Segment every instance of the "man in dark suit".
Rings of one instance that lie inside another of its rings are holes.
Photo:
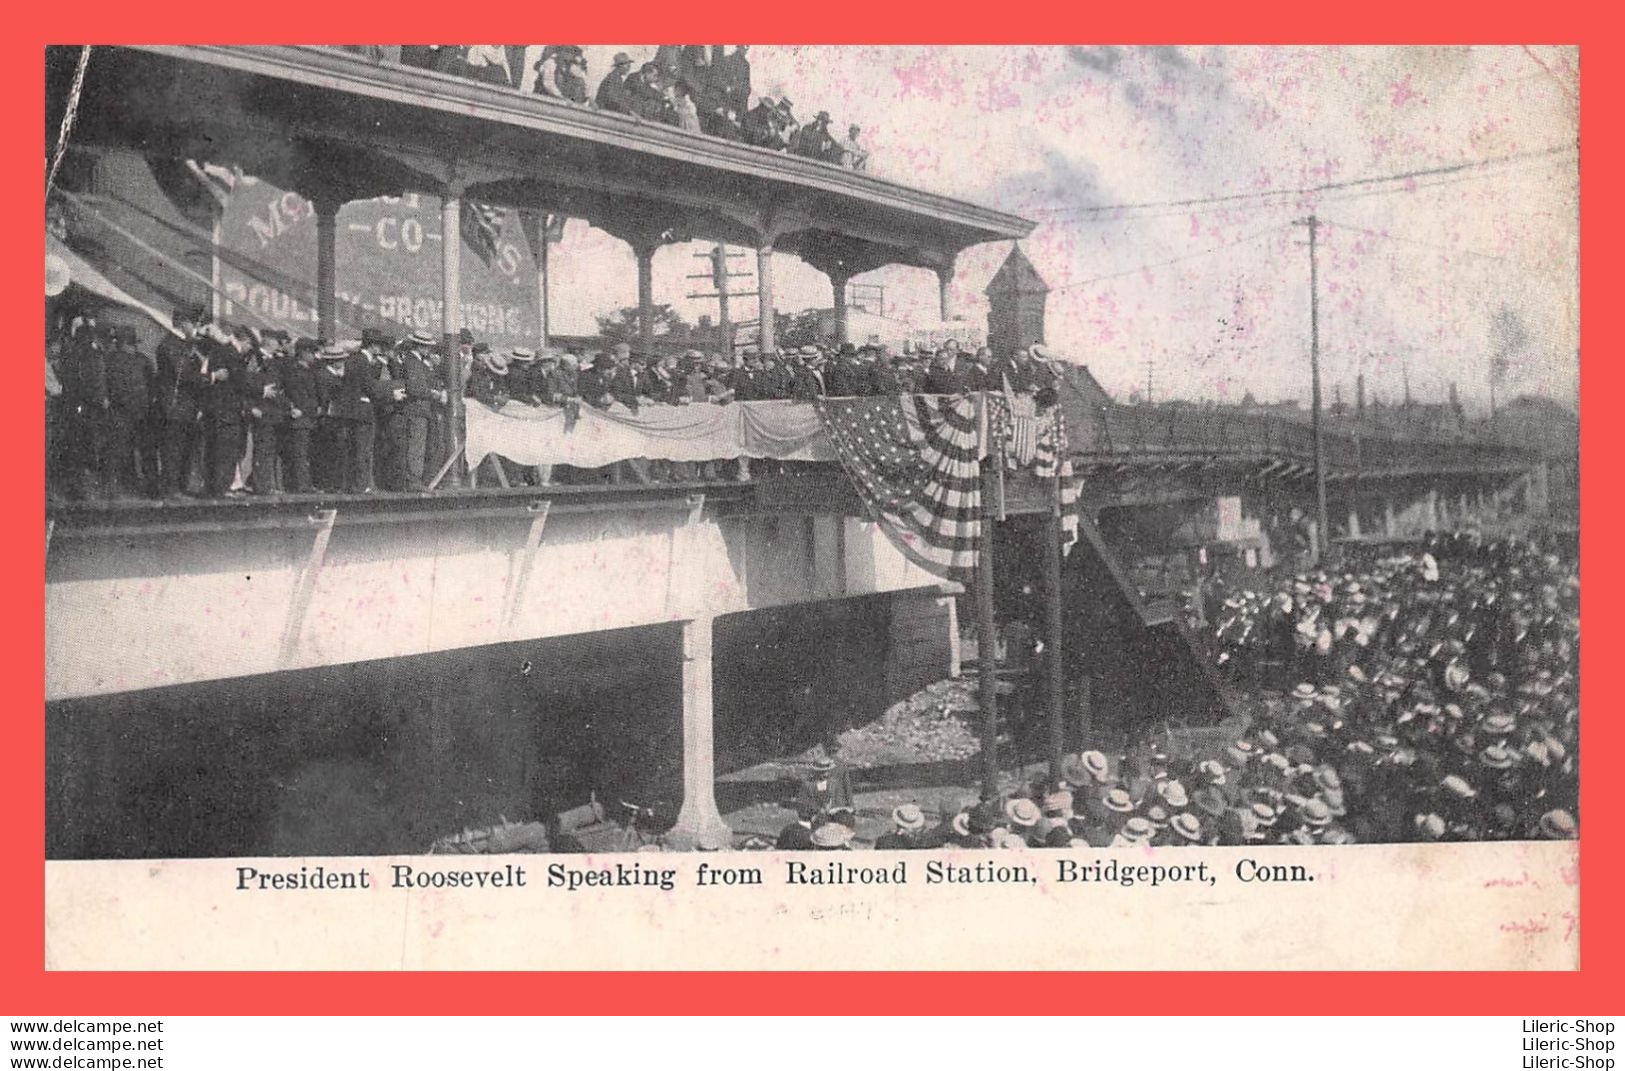
[[[633,114],[647,121],[677,125],[676,112],[661,87],[659,69],[653,62],[643,64],[638,72],[625,81],[625,91],[628,104]]]
[[[716,64],[717,81],[723,93],[724,105],[737,116],[743,116],[748,109],[751,90],[751,68],[748,56],[748,45],[738,45],[733,53],[726,56]]]
[[[104,488],[124,498],[140,493],[136,471],[138,432],[150,408],[149,368],[146,358],[136,349],[137,337],[133,326],[120,326],[110,330],[111,346],[106,355],[106,382],[108,403],[107,442],[103,468]],[[153,459],[149,455],[142,460],[151,466]]]
[[[206,432],[207,474],[207,492],[210,497],[219,498],[231,495],[235,471],[243,451],[242,397],[245,375],[244,362],[238,347],[218,334],[207,347],[199,369],[203,382],[200,407]]]
[[[745,139],[751,145],[777,151],[787,148],[781,124],[780,115],[773,98],[764,96],[757,105],[745,114],[743,123]]]
[[[970,369],[959,353],[957,342],[950,339],[943,345],[926,376],[923,386],[924,394],[962,394],[978,389],[973,380]]]
[[[394,448],[401,468],[403,490],[421,491],[426,489],[425,476],[431,418],[435,406],[446,404],[446,392],[442,387],[431,353],[435,341],[426,331],[416,331],[408,340],[407,351],[403,357],[400,370],[404,396],[397,406]]]
[[[159,493],[163,498],[177,499],[187,495],[199,438],[199,393],[206,382],[200,371],[202,358],[197,348],[198,329],[207,317],[198,309],[177,309],[171,319],[178,334],[169,334],[158,343],[155,355],[156,369],[151,396],[151,422],[159,447]]]
[[[632,61],[628,53],[620,52],[614,58],[612,70],[601,81],[595,96],[595,103],[600,110],[623,114],[634,114],[628,94],[626,82],[632,70]]]
[[[324,368],[316,375],[320,415],[319,429],[330,490],[367,494],[374,489],[373,450],[375,433],[374,384],[370,363],[360,349],[331,344],[322,348],[320,355]]]
[[[288,336],[281,331],[267,331],[264,335],[266,342],[264,347],[250,352],[245,362],[244,403],[251,424],[255,453],[252,476],[254,494],[273,495],[282,493],[282,485],[278,470],[280,433],[288,415],[275,365],[273,348],[281,349]]]
[[[310,463],[310,447],[319,407],[315,360],[319,345],[314,339],[299,338],[289,350],[277,357],[274,369],[282,396],[287,406],[287,421],[278,438],[284,490],[301,494],[314,492]]]

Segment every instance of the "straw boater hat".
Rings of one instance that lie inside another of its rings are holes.
[[[1320,798],[1324,801],[1331,814],[1338,817],[1346,816],[1347,812],[1344,794],[1341,789],[1327,789],[1320,794]]]
[[[1137,843],[1147,841],[1155,834],[1155,827],[1148,819],[1138,816],[1127,819],[1124,823],[1122,832],[1124,836]]]
[[[823,824],[814,829],[811,836],[812,841],[816,848],[836,848],[843,847],[849,843],[853,836],[853,831],[843,823],[832,821]]]
[[[1258,826],[1269,827],[1274,825],[1277,817],[1275,808],[1266,803],[1254,802],[1251,806],[1252,817]]]
[[[1029,799],[1018,797],[1008,801],[1004,809],[1005,815],[1016,825],[1029,828],[1037,825],[1041,818],[1039,806]]]
[[[1236,740],[1226,747],[1226,753],[1234,767],[1243,767],[1255,754],[1255,749],[1250,742],[1243,740]]]
[[[1544,814],[1539,821],[1538,828],[1541,836],[1547,839],[1574,839],[1577,834],[1577,825],[1572,814],[1562,809],[1555,809]]]
[[[347,356],[347,352],[342,344],[338,343],[329,343],[321,348],[319,355],[320,359],[325,360],[337,360],[342,359]]]
[[[1173,780],[1158,785],[1158,792],[1168,807],[1177,810],[1187,807],[1190,801],[1187,793],[1181,782]]]
[[[1496,712],[1487,715],[1481,720],[1478,726],[1478,731],[1491,735],[1502,735],[1509,734],[1516,729],[1516,721],[1512,715],[1502,712]]]
[[[1322,765],[1314,769],[1313,776],[1314,781],[1321,789],[1330,790],[1339,790],[1341,786],[1340,778],[1335,768],[1328,765]]]
[[[1109,763],[1104,753],[1097,751],[1085,751],[1080,756],[1080,761],[1085,771],[1091,778],[1100,783],[1104,783],[1109,777]]]
[[[1314,699],[1318,693],[1316,687],[1312,684],[1308,682],[1301,682],[1294,687],[1292,694],[1296,699],[1307,700]]]
[[[1307,800],[1298,807],[1298,817],[1307,825],[1315,827],[1322,827],[1330,824],[1332,817],[1330,809],[1324,801],[1318,798],[1312,798]]]
[[[1225,766],[1216,760],[1208,759],[1198,763],[1198,769],[1206,778],[1209,783],[1215,785],[1225,784],[1227,780],[1227,771]]]
[[[1134,803],[1128,792],[1121,788],[1112,788],[1103,795],[1103,804],[1109,810],[1119,813],[1131,813],[1134,809]]]
[[[954,833],[961,837],[967,837],[971,835],[969,811],[962,810],[955,814],[950,824]]]
[[[509,372],[507,359],[503,355],[487,351],[480,354],[479,359],[483,367],[492,374],[505,377]]]
[[[912,803],[905,803],[893,809],[892,816],[893,822],[899,829],[909,831],[917,831],[925,827],[925,817],[920,807]]]
[[[427,330],[415,330],[406,340],[414,346],[423,347],[427,347],[435,345],[436,341],[433,335],[426,331]]]
[[[1200,840],[1202,833],[1202,826],[1200,820],[1195,816],[1187,812],[1183,812],[1174,816],[1170,824],[1172,829],[1185,840],[1194,842]]]
[[[1428,813],[1415,816],[1414,822],[1419,832],[1429,839],[1436,840],[1442,838],[1446,830],[1446,825],[1442,817],[1433,813]]]
[[[1074,795],[1068,790],[1059,790],[1045,796],[1042,805],[1043,814],[1050,817],[1059,817],[1067,819],[1074,817]]]
[[[1147,811],[1145,817],[1156,829],[1166,828],[1169,816],[1168,811],[1161,806],[1153,805]]]
[[[1441,786],[1453,795],[1463,799],[1473,798],[1478,794],[1467,781],[1458,775],[1451,774],[1442,779]]]
[[[534,350],[524,347],[513,347],[508,354],[510,360],[522,363],[528,363],[534,361],[537,355]],[[556,357],[556,354],[546,354],[549,358]]]
[[[1493,769],[1507,769],[1512,767],[1516,760],[1515,755],[1501,741],[1482,749],[1479,753],[1479,760],[1481,764]]]

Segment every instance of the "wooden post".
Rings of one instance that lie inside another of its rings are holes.
[[[1065,749],[1064,707],[1065,703],[1065,671],[1062,642],[1063,617],[1062,610],[1062,496],[1061,477],[1058,470],[1052,481],[1052,505],[1046,538],[1046,664],[1048,672],[1049,760],[1050,782],[1053,787],[1062,781]]]
[[[637,268],[637,280],[639,319],[639,348],[642,354],[648,355],[653,352],[654,341],[652,260],[657,247],[653,245],[643,246],[634,246]]]
[[[316,216],[317,256],[316,306],[319,338],[328,343],[335,341],[338,335],[336,316],[336,218],[339,206],[337,202],[323,198],[313,201]]]
[[[759,350],[764,353],[776,351],[776,331],[773,278],[773,247],[770,242],[757,248],[758,275],[759,337]]]
[[[459,346],[459,335],[462,328],[460,279],[462,189],[453,185],[448,187],[442,205],[443,335],[446,358],[447,420],[449,441],[442,446],[452,466],[447,478],[454,487],[464,483],[459,450],[464,441],[463,369]]]
[[[997,751],[997,665],[994,599],[994,535],[995,519],[993,511],[995,458],[983,461],[981,469],[982,531],[977,565],[976,590],[978,621],[979,704],[982,713],[981,736],[981,795],[984,800],[996,798],[999,787],[999,767]]]

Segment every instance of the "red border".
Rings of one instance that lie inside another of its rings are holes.
[[[1614,893],[1620,888],[1617,812],[1604,764],[1622,753],[1620,719],[1599,701],[1613,696],[1612,682],[1592,672],[1583,676],[1586,704],[1596,714],[1586,727],[1582,971],[1562,974],[1390,973],[1214,976],[1193,987],[1161,973],[1079,974],[1042,981],[1026,974],[925,974],[800,976],[787,988],[751,974],[388,974],[44,973],[43,968],[43,718],[43,612],[11,622],[3,651],[13,696],[7,704],[0,791],[12,843],[0,888],[0,974],[6,1014],[395,1014],[786,1013],[809,1005],[786,997],[839,984],[842,1012],[1008,1014],[1256,1014],[1261,985],[1273,1014],[1602,1014],[1619,1010],[1621,929]],[[827,2],[799,7],[743,2],[602,7],[486,0],[470,22],[464,10],[406,0],[372,8],[295,0],[272,4],[117,4],[84,1],[68,6],[28,5],[8,13],[4,184],[26,243],[2,268],[18,345],[9,354],[29,372],[8,379],[37,399],[39,367],[29,355],[40,346],[42,46],[59,41],[266,41],[440,38],[477,25],[505,36],[584,40],[719,37],[757,40],[969,43],[1098,40],[1289,41],[1580,43],[1585,46],[1584,185],[1607,195],[1585,199],[1582,303],[1607,310],[1620,274],[1602,237],[1618,232],[1614,187],[1597,176],[1618,173],[1616,134],[1607,123],[1619,84],[1619,58],[1594,47],[1611,41],[1610,24],[1575,5],[1365,3],[1355,8],[1309,4],[1086,5],[1074,11],[993,9],[984,4]],[[1615,438],[1598,402],[1620,386],[1616,322],[1592,315],[1587,322],[1583,421],[1586,601],[1591,660],[1616,637],[1608,609],[1618,594],[1618,565],[1595,551],[1614,510],[1602,477]],[[15,511],[0,536],[17,591],[43,591],[40,410],[29,404],[0,424],[0,455],[16,472],[8,498]]]

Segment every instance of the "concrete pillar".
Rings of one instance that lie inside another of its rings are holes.
[[[320,199],[313,202],[316,214],[317,240],[316,306],[319,338],[324,342],[333,342],[339,332],[336,317],[336,218],[339,207],[338,201]]]
[[[950,263],[947,267],[935,269],[939,283],[939,308],[941,321],[947,322],[953,318],[954,311],[950,289],[954,274],[954,266]]]
[[[652,353],[654,342],[652,274],[652,262],[656,247],[636,245],[632,248],[636,257],[639,318],[639,350],[645,354]]]
[[[1384,501],[1384,535],[1389,538],[1393,538],[1397,533],[1397,525],[1394,505],[1391,499]]]
[[[1429,489],[1426,496],[1424,517],[1426,528],[1438,531],[1441,525],[1441,515],[1438,491],[1434,489]]]
[[[1457,527],[1465,526],[1472,518],[1472,514],[1468,496],[1466,492],[1462,492],[1458,497],[1459,507],[1459,511],[1456,518]]]
[[[848,317],[847,287],[851,276],[841,273],[834,273],[830,275],[833,292],[833,307],[835,323],[835,339],[837,343],[846,343],[850,341]]]
[[[1361,532],[1360,517],[1357,508],[1351,507],[1348,512],[1347,531],[1348,538],[1357,539],[1361,538]]]
[[[724,849],[732,846],[732,831],[721,816],[715,797],[715,774],[713,726],[712,616],[703,616],[684,622],[682,626],[683,767],[684,799],[675,825],[667,839],[674,847]]]
[[[757,248],[758,290],[760,333],[759,343],[762,352],[776,350],[776,332],[772,266],[774,249],[770,242]]]

